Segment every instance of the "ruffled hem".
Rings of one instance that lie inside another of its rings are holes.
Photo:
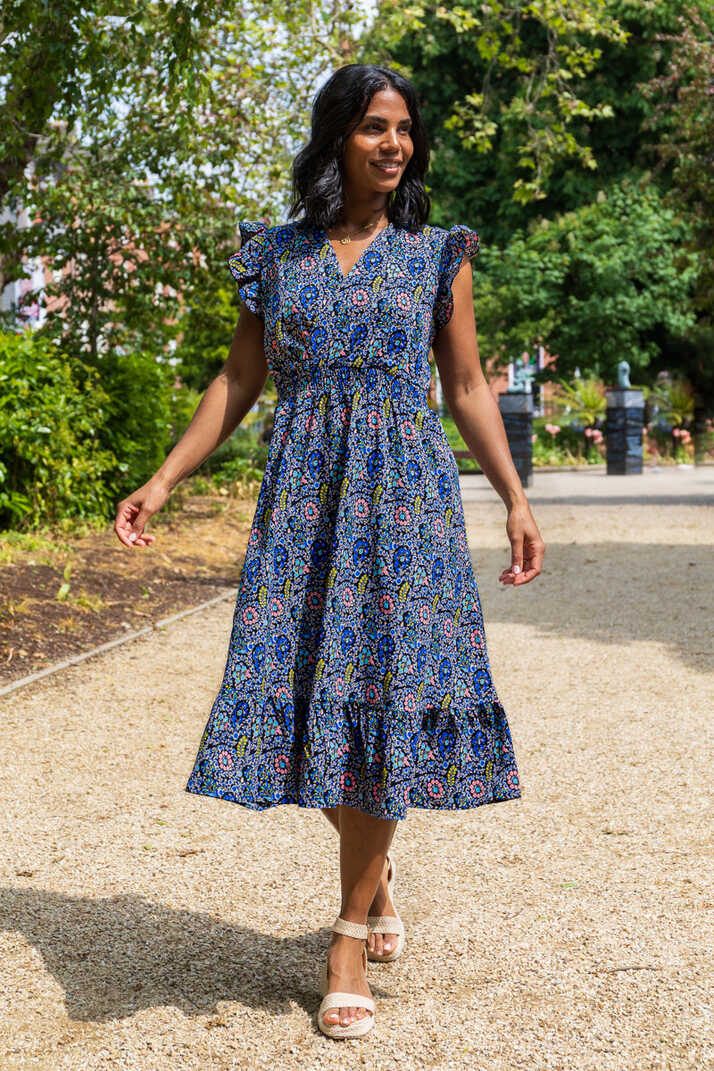
[[[239,284],[237,288],[243,302],[255,315],[262,319],[264,318],[262,274],[267,237],[265,224],[259,221],[240,221],[241,246],[239,251],[230,256],[227,263],[232,276]]]
[[[441,255],[439,270],[439,281],[433,311],[433,335],[450,321],[453,312],[453,304],[452,283],[461,266],[464,257],[472,258],[478,254],[480,241],[477,232],[462,224],[456,224],[447,233]]]
[[[244,797],[240,798],[231,792],[211,791],[206,788],[195,787],[190,781],[185,792],[235,803],[254,811],[261,812],[280,805],[296,805],[304,809],[331,808],[341,805],[347,805],[378,818],[396,820],[404,820],[409,816],[406,809],[401,813],[386,813],[381,810],[375,810],[369,801],[365,804],[355,801],[353,793],[328,794],[318,798],[301,798],[295,795],[277,799],[273,798],[260,800]],[[476,800],[455,801],[448,804],[410,800],[409,807],[430,810],[461,810],[472,809],[481,805],[519,799],[522,794],[517,787],[502,795],[494,795]]]
[[[352,700],[313,703],[307,718],[296,722],[292,703],[280,705],[270,698],[258,705],[243,701],[231,705],[219,694],[204,732],[185,791],[238,803],[255,810],[291,803],[304,807],[326,807],[347,804],[379,818],[404,819],[409,807],[452,811],[521,797],[520,784],[506,714],[497,699],[470,700],[466,706],[442,708],[427,704],[418,713],[406,713],[393,704],[374,705]]]

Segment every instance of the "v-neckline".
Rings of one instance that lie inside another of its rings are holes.
[[[379,231],[372,240],[362,251],[357,259],[347,272],[348,273],[344,274],[336,252],[326,232],[322,227],[318,227],[319,232],[323,235],[324,241],[329,248],[340,277],[339,281],[340,285],[344,284],[355,271],[357,270],[368,251],[379,241],[380,237],[392,228],[392,221],[389,221],[386,226]]]

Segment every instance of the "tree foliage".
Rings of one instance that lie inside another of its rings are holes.
[[[634,180],[656,165],[652,134],[666,121],[663,111],[643,95],[640,84],[666,73],[673,44],[666,36],[676,31],[684,0],[584,0],[568,4],[531,4],[523,0],[483,4],[474,0],[462,5],[402,4],[386,0],[365,43],[371,51],[403,70],[417,85],[433,147],[430,181],[438,223],[465,219],[479,230],[483,244],[506,242],[515,230],[526,227],[531,220],[573,210],[595,199],[598,191],[631,176]],[[714,18],[709,0],[691,0],[706,19]],[[656,176],[661,189],[670,183],[670,169],[665,167]],[[652,131],[642,129],[646,118],[653,118]]]
[[[597,166],[590,143],[591,130],[612,114],[612,102],[598,99],[589,89],[605,44],[622,45],[628,37],[605,0],[489,0],[468,0],[458,5],[414,3],[405,6],[395,0],[383,0],[372,32],[363,40],[363,48],[404,71],[417,85],[434,151],[432,186],[436,192],[440,216],[450,216],[456,204],[482,226],[487,240],[497,236],[500,224],[512,229],[532,216],[549,193],[554,171],[576,160],[581,174]]]
[[[710,8],[708,20],[696,6],[689,4],[679,19],[676,32],[660,35],[659,39],[670,45],[671,56],[668,70],[642,87],[645,96],[657,106],[656,113],[644,123],[647,130],[658,135],[655,145],[662,166],[672,166],[674,186],[669,200],[688,212],[693,221],[696,245],[701,254],[701,271],[697,288],[697,307],[704,318],[710,322],[714,319],[714,13]]]
[[[635,185],[626,180],[584,207],[532,225],[530,232],[518,231],[503,250],[486,248],[482,254],[485,272],[477,281],[477,315],[484,352],[504,360],[537,342],[543,344],[556,359],[556,367],[539,374],[539,378],[568,377],[578,368],[616,382],[617,362],[627,358],[634,372],[641,373],[660,352],[660,335],[684,335],[695,321],[691,297],[698,270],[698,257],[685,247],[691,229],[686,220],[664,205],[654,184]]]
[[[196,307],[207,277],[227,277],[226,256],[236,247],[235,216],[272,217],[284,202],[290,161],[305,129],[313,89],[325,66],[345,56],[342,44],[359,14],[335,2],[257,3],[248,9],[233,0],[219,5],[143,0],[124,16],[115,16],[113,5],[62,0],[47,6],[39,2],[11,5],[0,55],[12,77],[0,83],[1,102],[10,118],[9,133],[0,134],[0,149],[14,160],[0,198],[7,219],[0,229],[0,262],[5,280],[22,277],[25,257],[49,257],[54,275],[42,293],[25,295],[28,302],[40,299],[53,311],[41,331],[66,348],[94,362],[110,351],[164,353],[179,333],[178,320],[185,305]],[[61,62],[56,63],[53,28],[64,19],[74,23],[71,35],[61,37]],[[35,69],[51,70],[56,83],[45,97],[44,76],[33,86]],[[18,209],[27,209],[29,226],[17,225]]]

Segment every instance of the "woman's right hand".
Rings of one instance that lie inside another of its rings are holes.
[[[128,496],[118,504],[114,528],[116,535],[125,546],[131,547],[151,545],[155,540],[154,536],[144,532],[144,527],[149,518],[164,505],[170,494],[170,488],[160,479],[152,477],[147,483]]]

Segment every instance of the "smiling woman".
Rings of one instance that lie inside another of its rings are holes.
[[[284,803],[320,809],[339,832],[342,899],[320,985],[319,1029],[332,1037],[355,1037],[372,1029],[375,1008],[365,974],[367,959],[386,961],[403,953],[404,927],[392,900],[395,860],[388,851],[398,822],[410,809],[463,810],[520,798],[521,790],[509,725],[491,675],[478,589],[470,557],[456,465],[442,423],[427,401],[432,345],[439,360],[455,420],[507,506],[513,568],[501,574],[503,583],[525,583],[540,571],[541,542],[510,455],[500,414],[479,366],[469,260],[478,253],[478,233],[462,223],[445,228],[428,224],[429,200],[423,185],[429,152],[412,86],[387,68],[351,65],[338,70],[315,97],[310,141],[294,161],[293,223],[240,222],[242,246],[228,261],[244,304],[229,365],[241,369],[227,391],[253,398],[269,370],[279,394],[268,455],[240,577],[224,676],[200,741],[186,790],[261,811]],[[197,415],[198,439],[229,423],[226,402]],[[188,465],[168,457],[166,474]]]

